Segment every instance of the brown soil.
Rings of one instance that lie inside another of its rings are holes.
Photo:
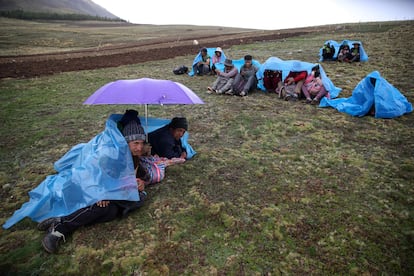
[[[0,55],[0,78],[28,78],[70,71],[87,70],[133,64],[156,60],[168,59],[193,53],[197,53],[199,49],[200,45],[193,45],[193,40],[188,40],[176,41],[172,38],[155,39],[145,42],[91,49],[87,49],[80,51],[75,51],[55,53],[6,57]],[[201,36],[198,38],[199,44],[208,47],[215,47],[219,44],[222,48],[226,48],[236,45],[256,42],[277,40],[300,35],[312,32],[321,31],[321,28],[304,28],[302,29],[294,29],[275,31],[259,31],[234,34],[211,36]]]

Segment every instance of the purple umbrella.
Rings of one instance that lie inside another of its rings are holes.
[[[147,78],[140,78],[142,79],[119,80],[106,84],[90,96],[84,103],[88,105],[111,104],[155,104],[159,105],[170,104],[205,104],[192,90],[180,83],[169,80],[163,80]]]
[[[169,80],[163,80],[147,78],[140,78],[142,79],[118,80],[104,85],[91,95],[83,104],[89,105],[112,104],[145,104],[145,110],[146,126],[148,130],[148,114],[147,105],[150,104],[162,105],[171,104],[205,104],[192,90],[180,83]]]

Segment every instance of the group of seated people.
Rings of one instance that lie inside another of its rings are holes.
[[[294,70],[290,71],[283,81],[281,72],[272,72],[273,76],[271,87],[266,87],[268,82],[266,80],[268,72],[265,71],[265,76],[264,87],[269,88],[277,94],[279,98],[288,101],[296,101],[302,98],[306,100],[306,103],[314,105],[319,104],[319,101],[325,96],[327,96],[328,92],[325,88],[322,82],[319,67],[319,65],[314,66],[309,74],[305,71]]]
[[[181,142],[181,138],[188,129],[188,124],[185,117],[174,117],[170,123],[148,134],[148,144],[146,134],[138,116],[138,112],[134,110],[127,110],[117,124],[118,129],[125,139],[128,145],[132,158],[140,201],[114,200],[109,200],[104,198],[92,205],[80,209],[66,216],[55,217],[51,217],[43,221],[38,224],[38,229],[47,232],[42,241],[42,244],[45,250],[50,253],[56,253],[61,241],[65,241],[66,237],[71,234],[80,227],[113,220],[118,217],[122,217],[134,210],[141,207],[147,196],[144,188],[148,185],[160,182],[165,177],[165,168],[170,165],[182,163],[186,161],[187,153]]]
[[[267,91],[276,93],[278,97],[287,101],[295,101],[299,99],[304,98],[306,102],[315,105],[328,93],[323,84],[320,76],[319,65],[316,65],[308,76],[307,71],[297,70],[290,71],[286,78],[282,81],[282,73],[269,70],[265,70],[264,81],[264,85]],[[224,94],[229,95],[247,96],[249,92],[255,89],[258,82],[257,77],[258,67],[252,64],[252,56],[247,54],[244,58],[244,63],[239,70],[233,65],[232,60],[228,59],[224,60],[224,70],[215,69],[217,76],[216,80],[207,89],[208,93]],[[268,86],[269,72],[277,75],[272,75],[272,85]]]
[[[194,74],[199,76],[206,75],[216,75],[216,79],[211,85],[207,87],[207,93],[214,94],[234,95],[243,97],[247,95],[258,87],[258,79],[257,75],[259,68],[253,62],[253,57],[250,55],[244,55],[243,63],[239,68],[235,66],[233,60],[227,58],[223,59],[224,54],[221,48],[217,47],[212,58],[208,53],[207,48],[202,48],[193,65],[193,70]],[[302,98],[308,103],[314,105],[318,104],[323,97],[328,95],[328,91],[325,88],[322,83],[318,65],[309,72],[301,70],[293,70],[289,72],[288,76],[283,79],[281,71],[265,70],[263,78],[263,84],[266,91],[276,93],[279,98],[289,101],[295,101]],[[223,66],[221,70],[214,65],[221,62]]]
[[[360,47],[360,43],[358,42],[353,42],[352,44],[352,48],[349,46],[347,41],[344,41],[339,47],[337,55],[335,55],[336,51],[335,47],[329,42],[325,43],[322,48],[322,59],[325,61],[331,61],[336,60],[340,62],[346,62],[350,63],[355,62],[359,62],[361,58]]]
[[[257,87],[257,79],[256,74],[258,70],[257,66],[253,65],[253,57],[250,55],[246,55],[244,58],[244,63],[239,70],[238,68],[234,66],[232,59],[225,59],[224,64],[224,70],[221,70],[215,67],[214,71],[217,76],[216,80],[212,84],[211,86],[207,87],[208,93],[224,94],[231,95],[237,95],[243,97],[248,95],[248,93]]]

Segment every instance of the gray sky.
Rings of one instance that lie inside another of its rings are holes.
[[[175,0],[154,0],[150,1],[128,0],[92,0],[112,13],[133,23],[164,25],[174,24],[219,26],[264,29],[280,29],[340,23],[404,20],[414,19],[414,0],[288,0],[284,1],[276,0],[254,0],[250,2],[229,0],[219,1]]]

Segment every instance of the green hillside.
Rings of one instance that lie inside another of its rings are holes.
[[[4,0],[0,0],[0,11],[14,11],[18,10],[27,12],[38,13],[47,13],[70,14],[82,14],[86,15],[104,17],[114,19],[119,18],[100,6],[89,0],[16,0],[10,1]]]

